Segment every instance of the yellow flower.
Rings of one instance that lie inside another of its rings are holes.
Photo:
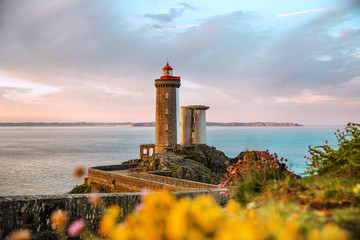
[[[226,211],[233,214],[239,214],[241,210],[241,208],[239,204],[235,201],[231,199],[232,200],[229,200],[226,206]]]
[[[68,218],[66,212],[62,210],[55,210],[51,215],[50,220],[53,224],[53,228],[57,230],[55,231],[59,231],[63,230],[66,224]]]
[[[299,239],[299,223],[291,220],[285,220],[282,226],[282,230],[278,232],[277,232],[276,236],[279,237],[276,239],[283,240],[292,240]]]
[[[21,230],[16,230],[11,233],[8,237],[8,238],[5,239],[9,240],[29,240],[31,237],[31,231],[27,229],[19,229]]]
[[[163,239],[180,240],[184,239],[191,240],[230,240],[245,239],[249,240],[266,239],[291,240],[304,239],[299,230],[300,214],[296,213],[289,217],[285,218],[281,218],[274,209],[266,209],[248,210],[241,208],[239,204],[232,200],[229,201],[225,210],[218,205],[212,197],[204,195],[199,196],[192,200],[188,198],[183,198],[179,200],[175,200],[172,194],[168,192],[146,194],[143,203],[143,207],[141,211],[135,211],[131,214],[120,224],[116,224],[116,220],[120,212],[119,206],[110,206],[101,221],[100,226],[100,233],[110,239],[117,240],[129,239],[138,240],[158,240]],[[316,229],[310,232],[307,237],[311,240],[345,239],[349,236],[335,224],[328,224],[320,231]]]
[[[337,225],[331,223],[326,225],[325,226],[321,231],[321,239],[326,240],[344,240],[348,239],[348,235],[347,232],[339,228]]]
[[[353,188],[353,192],[356,194],[359,194],[360,192],[360,184],[358,184]]]
[[[308,240],[320,240],[321,238],[320,231],[317,229],[313,229],[308,236]]]
[[[257,220],[256,213],[256,211],[252,209],[248,211],[248,218],[251,220]]]
[[[209,234],[215,231],[217,227],[223,220],[223,210],[216,203],[213,198],[208,195],[201,195],[194,200],[190,205],[190,220],[192,220],[193,224],[199,227],[201,231],[206,232],[204,233]]]
[[[106,236],[111,235],[116,223],[116,221],[121,211],[121,209],[116,205],[110,205],[112,206],[108,207],[106,212],[100,222],[100,228],[99,230],[101,235]]]
[[[122,240],[131,239],[129,238],[133,235],[131,233],[126,226],[118,225],[114,228],[112,235],[111,234],[111,239],[116,240]]]
[[[188,223],[189,219],[188,218],[190,203],[188,199],[184,198],[175,203],[173,207],[170,209],[166,224],[166,234],[168,238],[173,240],[184,239],[187,234],[188,230]]]

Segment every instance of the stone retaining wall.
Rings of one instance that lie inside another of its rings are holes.
[[[167,184],[139,178],[123,175],[115,173],[108,172],[90,168],[88,170],[88,176],[86,180],[86,184],[92,187],[92,189],[103,190],[114,193],[115,192],[141,192],[142,189],[145,188],[156,190],[183,191],[188,190],[185,188]]]
[[[97,230],[102,212],[93,206],[89,205],[87,201],[88,194],[76,194],[72,195],[58,195],[18,196],[0,197],[0,239],[4,239],[14,230],[22,228],[26,228],[31,230],[33,234],[33,239],[57,239],[51,227],[49,220],[52,212],[57,209],[62,209],[69,213],[70,222],[74,221],[80,218],[84,218],[90,228]],[[114,194],[101,194],[101,202],[104,207],[113,204],[118,204],[123,210],[123,218],[134,209],[133,208],[140,202],[140,193],[116,193]],[[203,194],[209,194],[213,196],[218,203],[224,205],[228,199],[220,195],[221,190],[213,190],[211,191],[202,191],[180,192],[174,193],[177,198],[186,197],[194,197]]]
[[[120,165],[105,166],[97,167],[93,167],[88,169],[88,176],[85,180],[86,184],[92,187],[93,190],[97,190],[103,192],[115,193],[124,192],[140,192],[144,188],[155,190],[184,191],[207,189],[217,189],[216,185],[207,184],[198,182],[175,178],[151,174],[141,172],[139,173],[133,173],[133,177],[126,174],[108,172],[114,170],[124,170],[129,169],[134,166],[130,164],[126,164],[126,166]]]
[[[91,167],[91,169],[95,169],[105,171],[111,171],[122,170],[126,170],[137,167],[140,164],[136,163],[132,163],[128,164],[124,164],[112,165],[107,165]]]
[[[181,187],[188,188],[186,189],[190,190],[190,188],[197,189],[215,189],[219,188],[215,185],[209,184],[193,181],[164,176],[146,173],[145,172],[141,172],[137,174],[142,178],[154,181],[161,182],[166,184],[175,185]]]

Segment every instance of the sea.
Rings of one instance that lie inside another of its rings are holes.
[[[154,143],[155,135],[155,127],[0,127],[0,196],[13,195],[36,195],[63,194],[69,192],[74,186],[82,184],[84,180],[77,180],[72,177],[72,170],[77,166],[81,165],[87,168],[93,166],[119,164],[130,159],[139,158],[139,144]],[[345,126],[303,126],[301,127],[207,127],[207,144],[213,146],[222,151],[229,157],[235,157],[241,152],[247,150],[268,150],[272,153],[277,153],[279,157],[287,158],[290,170],[301,175],[306,169],[304,155],[308,155],[308,146],[323,145],[327,139],[329,144],[335,146],[337,142],[334,133],[338,129],[343,130]]]

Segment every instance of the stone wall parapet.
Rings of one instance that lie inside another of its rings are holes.
[[[51,226],[49,218],[54,210],[61,209],[66,211],[69,215],[69,222],[72,222],[80,218],[84,218],[90,229],[97,229],[102,213],[101,211],[88,203],[87,199],[90,194],[76,194],[72,195],[44,195],[22,196],[4,196],[0,197],[0,239],[4,239],[14,230],[22,228],[26,228],[31,230],[33,235],[33,239],[56,239],[55,233]],[[112,204],[118,204],[122,209],[122,219],[133,210],[136,205],[140,203],[140,193],[113,193],[111,194],[100,194],[102,205],[106,207]],[[173,192],[176,198],[188,197],[193,198],[199,195],[206,194],[213,196],[220,205],[224,205],[229,199],[219,194],[224,190],[204,190],[202,191],[193,191]]]

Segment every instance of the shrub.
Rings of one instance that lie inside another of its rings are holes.
[[[227,172],[219,187],[224,187],[228,186],[237,185],[238,186],[237,191],[235,194],[235,199],[243,205],[246,205],[256,193],[260,192],[264,186],[266,181],[273,179],[282,179],[284,171],[288,167],[282,162],[288,160],[283,158],[279,159],[276,153],[270,154],[267,149],[265,152],[261,151],[247,151],[242,153],[237,157],[238,161],[232,165],[227,167]]]
[[[78,186],[77,186],[72,189],[69,193],[70,194],[76,194],[87,193],[91,193],[91,186],[85,185],[87,184],[83,184]]]
[[[360,124],[353,123],[349,123],[345,128],[343,132],[338,131],[334,133],[337,139],[337,148],[334,148],[329,145],[327,141],[325,141],[326,145],[317,146],[313,147],[309,146],[309,152],[312,157],[304,157],[311,161],[305,163],[308,167],[304,174],[318,175],[322,175],[326,173],[333,172],[339,169],[343,168],[347,168],[353,166],[360,166]]]

